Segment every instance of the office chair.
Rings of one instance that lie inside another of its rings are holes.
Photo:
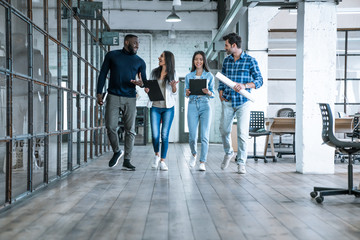
[[[269,162],[268,161],[266,157],[266,155],[262,156],[258,156],[256,150],[256,138],[260,136],[272,135],[271,134],[271,132],[266,130],[265,127],[265,123],[264,112],[262,111],[251,111],[250,114],[249,132],[249,136],[254,138],[254,144],[253,142],[254,150],[254,155],[252,156],[248,156],[248,158],[254,158],[255,161],[258,161],[259,158],[264,160],[265,163]],[[276,161],[275,157],[274,159],[273,157],[273,161]]]
[[[282,108],[278,110],[276,114],[277,117],[295,117],[295,113],[293,109],[291,108]],[[279,135],[279,144],[278,142],[279,149],[281,147],[282,143],[282,135],[284,134],[276,134]],[[281,153],[280,155],[277,156],[280,157],[281,157]],[[289,144],[287,145],[291,145],[293,144]],[[294,136],[293,137],[294,139]],[[286,155],[286,152],[285,153]]]
[[[360,190],[357,189],[357,187],[353,187],[353,166],[352,155],[355,153],[360,151],[360,142],[354,142],[342,141],[336,138],[334,134],[334,121],[332,113],[329,104],[319,103],[322,116],[322,122],[323,126],[322,133],[322,138],[324,143],[335,148],[341,152],[348,154],[349,161],[348,162],[348,188],[338,188],[318,187],[314,187],[314,190],[310,194],[311,197],[316,199],[317,203],[322,203],[324,199],[324,196],[337,195],[341,195],[345,194],[354,195],[357,197],[360,197]]]
[[[346,133],[347,137],[351,137],[351,138],[353,142],[354,138],[356,138],[360,139],[360,124],[359,119],[360,117],[358,116],[354,116],[354,121],[353,125],[354,123],[353,132],[351,133]]]

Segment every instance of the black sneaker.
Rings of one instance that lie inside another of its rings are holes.
[[[115,152],[113,156],[109,162],[109,167],[111,167],[111,168],[116,166],[118,163],[120,159],[124,154],[124,153],[121,149],[120,151],[116,153]]]
[[[126,159],[124,159],[123,166],[123,168],[121,169],[131,171],[135,171],[135,166],[133,166],[130,162],[130,160]]]

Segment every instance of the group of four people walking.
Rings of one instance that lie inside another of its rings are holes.
[[[139,44],[137,36],[129,34],[125,36],[123,49],[111,51],[106,54],[98,79],[97,90],[97,101],[99,105],[104,104],[102,97],[107,75],[110,69],[110,77],[107,91],[108,95],[106,107],[105,121],[108,135],[114,154],[109,163],[109,167],[115,167],[124,155],[123,168],[129,170],[136,170],[130,161],[135,139],[136,97],[136,85],[142,87],[147,94],[151,89],[144,87],[146,79],[146,68],[145,63],[137,54]],[[250,88],[259,88],[264,83],[256,60],[241,50],[241,37],[234,33],[222,37],[225,42],[225,49],[228,55],[223,61],[222,73],[236,83],[235,87],[231,88],[220,82],[218,90],[222,106],[220,125],[220,130],[225,154],[221,164],[221,169],[227,168],[234,153],[230,140],[231,129],[234,117],[237,117],[237,135],[238,139],[237,154],[238,173],[246,174],[247,144],[251,103],[239,93],[243,88],[250,92]],[[189,142],[191,153],[189,164],[191,168],[195,167],[198,156],[197,144],[198,128],[200,123],[201,150],[199,160],[199,171],[205,171],[209,144],[209,138],[211,119],[211,110],[210,99],[215,97],[214,82],[214,77],[210,72],[207,64],[206,57],[203,51],[198,51],[193,54],[191,72],[186,75],[184,94],[189,98],[188,111]],[[150,118],[151,124],[152,142],[155,155],[151,166],[164,171],[168,170],[165,160],[167,155],[170,129],[174,118],[174,109],[178,92],[178,78],[175,71],[175,57],[170,51],[164,51],[159,58],[159,66],[151,71],[151,79],[157,80],[165,100],[150,102]],[[203,95],[192,95],[188,84],[195,79],[206,79],[206,88],[202,89]],[[119,113],[122,110],[125,132],[124,151],[120,150],[119,139],[117,133]]]

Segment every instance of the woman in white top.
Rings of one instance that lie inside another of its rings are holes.
[[[174,116],[174,106],[176,102],[177,90],[177,84],[178,82],[175,75],[175,62],[174,55],[169,51],[164,51],[159,58],[159,67],[153,69],[151,75],[151,79],[157,79],[161,90],[165,99],[161,101],[156,101],[152,102],[152,106],[150,110],[150,114],[152,138],[153,147],[155,154],[154,159],[152,163],[152,168],[157,168],[160,161],[160,170],[166,171],[169,169],[165,163],[168,147],[168,139],[170,131]],[[160,124],[161,126],[161,155],[160,152]],[[145,92],[148,93],[150,88],[145,88]]]

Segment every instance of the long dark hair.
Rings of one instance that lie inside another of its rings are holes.
[[[205,69],[208,73],[209,71],[206,58],[205,53],[202,51],[196,51],[193,56],[192,59],[192,67],[191,71],[194,71],[196,68],[195,63],[194,65],[195,56],[199,54],[203,57],[203,69]]]
[[[168,82],[174,80],[175,70],[175,59],[173,53],[169,51],[164,51],[166,69],[167,73],[164,80],[165,80]],[[161,75],[162,67],[163,66],[160,66],[152,70],[151,77],[151,78],[155,79],[159,79]]]

